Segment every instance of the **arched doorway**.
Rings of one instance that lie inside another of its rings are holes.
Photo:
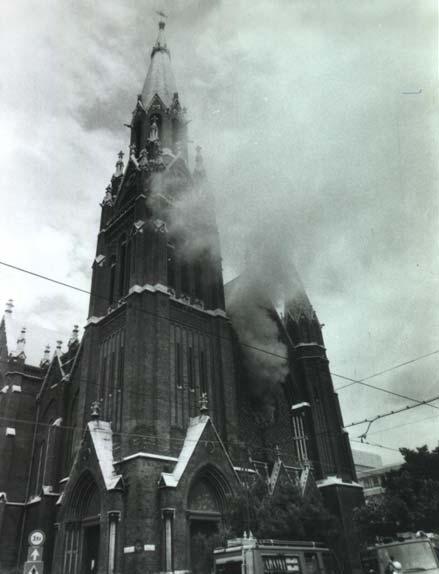
[[[86,472],[80,478],[66,503],[67,509],[66,513],[63,558],[63,574],[97,574],[99,565],[100,519],[100,496],[98,487],[90,472]]]
[[[215,467],[208,465],[198,473],[192,483],[189,493],[187,506],[188,510],[189,544],[191,568],[194,574],[203,574],[211,569],[211,559],[213,546],[217,545],[221,528],[226,501],[226,496],[231,490],[225,478]]]

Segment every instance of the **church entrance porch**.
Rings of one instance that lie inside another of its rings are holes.
[[[194,574],[203,574],[212,570],[212,557],[213,548],[219,544],[219,534],[224,508],[224,492],[218,479],[218,474],[206,467],[199,475],[193,484],[189,494],[188,505],[189,548],[191,569]]]
[[[212,556],[213,548],[218,545],[218,537],[221,521],[221,515],[215,516],[199,516],[190,518],[189,532],[190,534],[190,555],[191,569],[194,574],[204,574],[212,570]]]
[[[97,574],[98,570],[99,552],[100,532],[100,528],[99,524],[94,524],[92,525],[84,525],[84,569],[83,567],[84,574]]]
[[[61,560],[55,556],[53,573],[58,574],[97,574],[99,570],[99,549],[101,542],[101,498],[98,486],[90,472],[86,471],[79,478],[68,498],[66,506],[66,514],[61,521],[57,543]]]

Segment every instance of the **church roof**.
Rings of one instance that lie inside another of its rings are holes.
[[[294,290],[294,294],[286,301],[285,309],[286,313],[290,315],[293,320],[297,321],[301,319],[302,317],[309,320],[313,320],[315,317],[315,313],[307,294],[299,277],[297,277],[297,282]]]
[[[151,60],[143,88],[142,93],[142,101],[145,108],[149,107],[155,95],[157,95],[166,107],[170,107],[172,103],[174,95],[177,91],[176,84],[171,65],[170,53],[167,47],[164,31],[165,23],[160,21],[159,27],[159,31],[156,42],[151,53]]]
[[[254,276],[251,269],[247,268],[245,271],[224,285],[226,301],[226,307],[229,307],[235,299],[243,303],[248,301],[249,289],[252,289],[254,294],[259,292],[260,302],[265,299],[268,308],[275,310],[280,317],[284,312],[292,317],[292,319],[297,321],[303,317],[312,321],[315,317],[315,312],[306,292],[304,286],[296,269],[291,269],[291,280],[290,284],[286,286],[287,295],[284,300],[285,308],[280,313],[274,302],[270,300],[270,293],[264,287],[258,283],[258,275]]]

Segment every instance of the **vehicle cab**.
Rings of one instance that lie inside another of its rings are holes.
[[[214,553],[214,562],[215,574],[340,574],[334,554],[324,545],[317,542],[302,541],[259,540],[252,538],[239,538],[227,541],[227,547],[215,548]]]
[[[406,540],[390,542],[385,544],[379,544],[368,548],[367,553],[362,557],[363,569],[366,574],[391,574],[391,563],[396,562],[400,564],[402,574],[425,572],[429,574],[439,574],[439,537],[435,536],[417,536]]]

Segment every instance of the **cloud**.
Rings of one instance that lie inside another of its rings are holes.
[[[435,348],[438,330],[437,212],[438,157],[436,84],[436,4],[431,0],[420,3],[398,0],[361,2],[341,0],[211,1],[183,0],[144,4],[136,0],[64,3],[20,0],[3,6],[0,40],[0,108],[4,130],[0,140],[1,258],[88,287],[90,278],[85,272],[93,260],[101,197],[113,171],[117,152],[128,145],[127,123],[144,79],[157,24],[154,9],[164,9],[170,14],[166,31],[182,102],[189,107],[190,139],[201,144],[210,183],[215,192],[224,266],[229,279],[243,268],[245,253],[255,248],[255,234],[277,245],[281,260],[293,258],[321,321],[326,324],[325,335],[332,371],[359,378]],[[421,399],[434,391],[437,361],[434,356],[375,380],[377,384]],[[356,386],[340,393],[346,421],[401,404],[397,398]],[[20,299],[21,306],[36,313],[48,285],[2,269],[0,273],[0,297]],[[375,438],[391,446],[414,445],[432,438],[432,423],[426,422],[413,433],[410,426]],[[62,291],[78,323],[86,317],[87,301]]]

